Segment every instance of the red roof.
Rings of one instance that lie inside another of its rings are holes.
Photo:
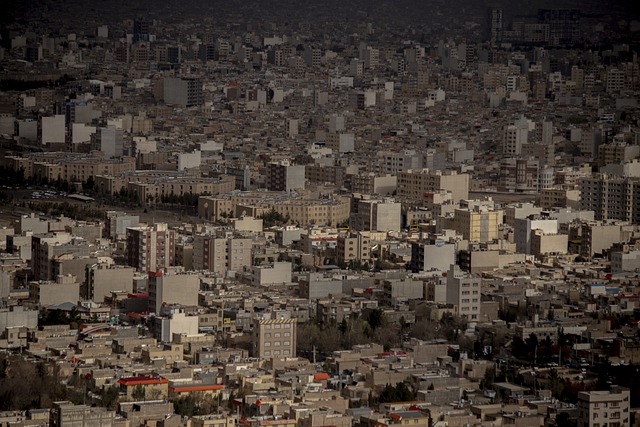
[[[160,384],[169,383],[168,379],[160,377],[139,376],[135,377],[122,378],[117,382],[125,386],[146,385]]]
[[[314,374],[314,381],[319,381],[328,380],[329,378],[329,374],[327,373],[321,372],[323,373],[318,373]]]
[[[147,293],[128,293],[127,296],[129,298],[146,298],[150,295]]]
[[[178,393],[190,392],[197,391],[213,391],[225,389],[223,385],[211,384],[209,385],[175,385],[169,387],[170,391]]]

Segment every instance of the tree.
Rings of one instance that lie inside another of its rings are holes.
[[[84,190],[92,191],[95,185],[95,179],[92,174],[91,176],[89,176],[83,185]]]
[[[189,394],[188,395],[181,397],[177,399],[173,402],[174,406],[174,410],[176,414],[183,416],[187,416],[189,417],[193,416],[197,414],[197,407],[195,398]]]
[[[139,384],[134,387],[134,388],[132,392],[132,398],[135,400],[144,400],[145,398],[146,392],[144,387],[140,384]]]
[[[108,409],[112,410],[116,409],[118,404],[119,398],[119,387],[115,384],[109,387],[105,387],[102,392],[102,405]]]
[[[400,382],[394,386],[387,384],[380,394],[378,400],[379,403],[392,402],[404,402],[411,401],[415,399],[415,394],[404,382]]]
[[[383,325],[384,319],[384,314],[382,310],[383,309],[378,308],[372,311],[371,311],[367,319],[368,322],[372,330],[376,330],[379,327]]]

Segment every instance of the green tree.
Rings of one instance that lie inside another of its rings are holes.
[[[189,394],[176,399],[173,403],[175,413],[182,416],[186,416],[190,417],[196,415],[198,410],[195,398]]]
[[[376,330],[379,327],[383,325],[384,321],[384,314],[382,309],[378,308],[376,309],[371,311],[368,316],[367,320],[372,330]]]
[[[119,398],[119,387],[115,384],[108,387],[104,387],[102,393],[102,405],[108,409],[112,410],[116,409],[118,404]]]
[[[132,398],[135,400],[144,400],[145,398],[146,392],[144,387],[140,384],[139,384],[135,386],[133,391],[132,392]]]
[[[406,402],[411,401],[415,399],[415,394],[404,382],[400,382],[394,386],[387,384],[380,394],[378,400],[379,403],[394,402]]]

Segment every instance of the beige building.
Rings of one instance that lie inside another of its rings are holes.
[[[325,225],[336,225],[349,219],[350,205],[349,197],[334,197],[330,199],[318,199],[276,192],[256,191],[222,195],[218,197],[204,196],[200,197],[198,203],[198,217],[212,221],[220,221],[230,217],[252,216],[257,217],[273,209],[284,217],[288,219],[291,224],[299,224],[303,226],[312,224]]]
[[[59,276],[55,282],[51,281],[33,281],[29,283],[29,299],[43,307],[65,303],[69,302],[75,304],[79,302],[80,286],[74,276]]]
[[[148,346],[142,347],[141,352],[141,361],[146,365],[151,365],[162,359],[166,368],[174,364],[172,363],[182,361],[184,349],[182,344],[168,344],[170,345]]]
[[[23,157],[10,156],[6,158],[11,168],[17,171],[23,168],[26,178],[37,178],[52,181],[60,180],[68,182],[83,182],[97,175],[118,175],[135,170],[135,159],[128,157],[124,157],[116,159],[110,159],[100,156],[85,154],[63,153],[31,153]]]
[[[144,226],[127,228],[127,241],[126,252],[128,265],[135,267],[138,271],[145,272],[160,272],[170,266],[174,265],[175,255],[175,231],[169,230],[167,224],[160,223],[156,223],[151,226]]]
[[[479,321],[480,317],[481,295],[480,297],[481,287],[481,279],[467,275],[456,265],[451,265],[447,277],[447,283],[446,300],[447,304],[451,304],[456,307],[455,314],[466,317],[470,323],[475,323]]]
[[[596,220],[608,220],[613,219],[626,221],[630,221],[636,223],[640,223],[640,178],[631,177],[623,178],[601,174],[590,178],[583,178],[580,182],[580,195],[581,209],[594,211]]]
[[[474,208],[464,209],[454,209],[453,229],[462,234],[464,239],[469,241],[482,242],[491,241],[499,237],[499,226],[503,221],[503,210],[491,210],[485,206],[475,206]]]
[[[581,392],[578,395],[578,427],[621,427],[630,425],[630,393],[629,389],[614,386],[608,391],[603,390],[599,391]]]
[[[532,230],[531,237],[531,249],[530,254],[540,258],[546,255],[560,255],[568,253],[568,235],[562,234],[545,234],[543,230]]]
[[[168,387],[169,381],[165,378],[161,377],[143,376],[133,377],[122,378],[118,380],[121,398],[126,401],[147,400],[166,399],[168,396]]]
[[[343,235],[338,235],[336,246],[336,258],[339,263],[348,263],[352,261],[368,262],[371,258],[371,243],[368,233],[358,232],[347,236]]]
[[[551,188],[546,189],[541,189],[538,198],[538,205],[543,208],[562,207],[568,207],[576,209],[580,207],[580,189]]]
[[[272,319],[255,319],[253,323],[253,357],[266,358],[275,358],[296,357],[297,324],[296,318],[284,318]]]
[[[105,297],[109,297],[113,291],[133,292],[133,278],[135,270],[133,267],[129,267],[105,264],[95,264],[86,267],[85,276],[85,283],[82,289],[82,297],[99,303],[103,302]]]
[[[359,195],[354,194],[352,204],[350,224],[353,229],[360,231],[399,231],[401,228],[401,204],[391,199],[372,199]]]
[[[176,304],[198,306],[198,293],[200,289],[200,283],[199,276],[195,274],[171,274],[155,273],[151,272],[149,275],[149,282],[148,286],[149,294],[149,306],[148,311],[151,313],[160,313],[163,304]]]
[[[390,174],[380,175],[370,172],[369,173],[355,174],[351,177],[351,189],[352,193],[386,195],[390,195],[397,189],[397,176]]]
[[[195,270],[205,270],[223,274],[229,271],[238,271],[245,267],[252,265],[252,240],[245,238],[239,238],[209,235],[196,235],[194,238],[194,250],[193,265]]]
[[[424,169],[418,170],[410,170],[398,172],[397,191],[397,195],[399,199],[413,202],[422,202],[428,194],[444,191],[450,191],[452,194],[452,199],[456,201],[469,198],[469,182],[470,178],[468,174],[459,174],[454,171],[445,171]]]
[[[209,415],[197,416],[191,417],[190,421],[192,427],[235,427],[235,418],[231,416],[226,416],[218,414],[219,415]]]
[[[275,262],[271,264],[248,267],[246,268],[250,268],[249,275],[249,280],[252,285],[257,286],[262,286],[280,284],[287,284],[292,282],[292,266],[290,262]]]

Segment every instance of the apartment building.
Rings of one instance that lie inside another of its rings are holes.
[[[427,241],[417,242],[411,242],[411,255],[410,268],[412,272],[417,273],[423,271],[429,271],[434,270],[447,271],[451,264],[455,264],[455,244],[451,243],[447,243],[441,239],[431,239]]]
[[[621,177],[611,176],[604,174],[599,174],[595,176],[584,178],[580,180],[580,206],[582,210],[592,210],[595,214],[595,219],[600,220],[609,220],[613,219],[617,220],[628,221],[636,223],[640,222],[640,178],[630,177]]]
[[[531,157],[527,158],[506,158],[501,160],[500,165],[499,187],[501,191],[520,192],[533,192],[539,190],[539,176],[540,164],[537,159]]]
[[[54,260],[58,257],[65,256],[66,258],[77,257],[89,257],[89,245],[86,240],[79,238],[75,238],[69,233],[56,233],[37,235],[31,236],[31,257],[33,277],[37,280],[49,280],[54,279]]]
[[[193,254],[193,266],[195,270],[206,270],[217,273],[225,274],[229,271],[240,271],[243,267],[252,265],[252,240],[245,238],[239,238],[209,235],[194,235]]]
[[[109,159],[102,157],[84,154],[64,153],[29,153],[24,157],[10,156],[6,157],[9,167],[16,171],[24,170],[24,178],[45,179],[52,181],[60,180],[70,182],[86,181],[90,177],[102,174],[109,175],[118,175],[135,170],[135,159],[130,157],[124,157]]]
[[[397,189],[397,176],[389,174],[380,175],[370,172],[368,173],[356,174],[351,177],[351,192],[356,193],[365,194],[390,195]]]
[[[352,203],[352,210],[350,220],[351,227],[359,231],[399,231],[401,227],[401,204],[391,199],[375,199],[365,198],[360,195],[354,195]]]
[[[578,411],[578,427],[621,427],[630,425],[630,389],[614,386],[609,390],[602,390],[579,393],[577,405]]]
[[[340,235],[337,237],[336,248],[336,258],[339,263],[348,263],[353,261],[368,262],[371,258],[371,242],[368,234],[361,232],[345,235]]]
[[[470,276],[463,272],[459,266],[452,264],[448,272],[447,279],[446,303],[455,305],[455,314],[466,317],[470,323],[474,323],[480,320],[481,290],[481,282],[480,278]]]
[[[168,229],[168,225],[163,223],[157,223],[152,226],[147,226],[131,227],[127,228],[127,242],[126,253],[128,265],[134,267],[141,272],[161,272],[167,267],[174,265],[175,251],[175,232]]]
[[[424,200],[425,196],[435,192],[448,191],[452,192],[452,199],[456,201],[469,198],[469,184],[470,176],[467,174],[459,174],[454,171],[445,171],[424,169],[416,170],[411,169],[399,173],[397,184],[397,197],[402,201],[420,202]]]
[[[259,318],[253,320],[253,357],[266,358],[275,358],[296,357],[297,326],[297,320],[294,318]]]
[[[35,281],[29,282],[29,300],[43,307],[68,303],[78,304],[80,287],[74,276],[60,276],[54,281]]]
[[[198,79],[192,78],[165,78],[163,82],[163,97],[166,104],[171,105],[178,105],[184,107],[200,106],[203,102],[202,82]]]
[[[477,242],[484,242],[493,240],[499,238],[499,227],[503,221],[503,210],[492,210],[485,206],[474,206],[473,208],[461,209],[454,209],[453,229],[462,234],[464,239]]]
[[[133,278],[135,269],[132,267],[104,264],[95,264],[86,266],[84,286],[81,289],[81,296],[85,299],[100,303],[104,301],[105,297],[109,297],[113,291],[133,292]]]
[[[267,167],[267,189],[271,191],[281,191],[290,192],[297,189],[305,189],[305,165],[292,165],[287,161],[269,163]]]
[[[176,304],[194,306],[198,306],[198,293],[200,289],[200,283],[199,276],[195,274],[165,274],[158,272],[150,272],[148,288],[149,292],[149,300],[148,311],[151,313],[160,313],[163,304]]]

